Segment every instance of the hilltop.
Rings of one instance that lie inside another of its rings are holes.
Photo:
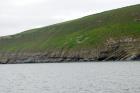
[[[139,4],[137,5],[136,5],[125,7],[96,14],[65,22],[56,24],[49,26],[44,27],[30,30],[14,35],[2,37],[0,39],[0,62],[3,63],[13,63],[46,62],[61,62],[66,61],[64,62],[75,61],[92,61],[123,60],[139,60],[140,58],[140,4]]]

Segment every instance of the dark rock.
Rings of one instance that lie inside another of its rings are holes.
[[[133,57],[131,60],[140,61],[140,55],[136,55],[138,56]]]

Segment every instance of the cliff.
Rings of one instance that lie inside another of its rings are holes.
[[[14,35],[2,37],[0,37],[0,63],[29,63],[52,62],[68,62],[75,61],[73,62],[90,61],[117,61],[140,60],[140,10],[140,5],[138,4],[139,5],[130,6],[113,10],[107,11],[100,13],[69,21],[40,28],[38,28],[30,30]]]

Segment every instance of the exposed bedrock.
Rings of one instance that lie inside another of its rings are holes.
[[[25,63],[41,63],[64,62],[78,62],[101,61],[129,61],[133,60],[137,61],[140,60],[140,41],[137,39],[127,38],[120,40],[115,40],[111,38],[105,42],[104,46],[101,47],[97,49],[93,48],[94,49],[82,49],[70,50],[66,49],[56,50],[50,50],[45,52],[31,53],[23,53],[19,52],[15,53],[7,52],[1,52],[0,55],[0,63],[4,64]]]

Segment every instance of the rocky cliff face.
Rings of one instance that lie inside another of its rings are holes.
[[[140,39],[136,39],[129,37],[130,38],[126,38],[116,39],[110,38],[107,40],[106,41],[103,46],[97,49],[87,49],[71,50],[64,49],[58,50],[48,50],[47,52],[31,53],[24,53],[19,52],[15,53],[7,52],[1,52],[0,55],[0,63],[4,64],[25,63],[40,63],[57,62],[74,62],[91,61],[127,61],[136,60],[140,60]]]
[[[116,40],[111,38],[107,40],[105,49],[104,50],[100,52],[99,57],[98,61],[99,60],[102,60],[107,61],[111,60],[118,61],[125,61],[136,60],[140,60],[140,56],[139,58],[140,52],[140,39],[126,38]]]

